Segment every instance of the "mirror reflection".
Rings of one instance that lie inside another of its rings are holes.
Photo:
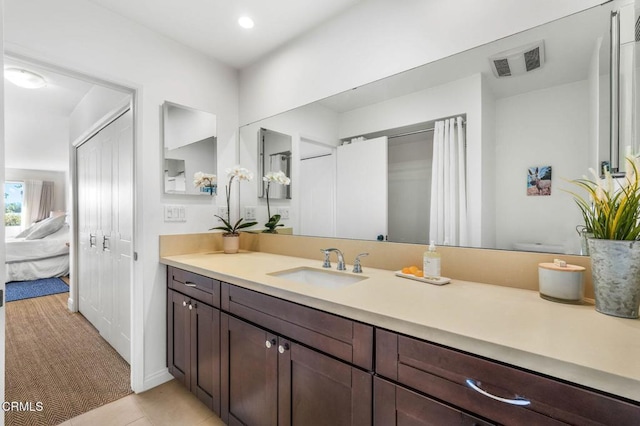
[[[292,136],[264,128],[260,128],[258,134],[258,172],[259,176],[265,176],[269,173],[283,172],[286,177],[291,176],[291,158]],[[261,198],[280,199],[291,199],[291,185],[278,185],[270,186],[268,196],[267,193],[267,182],[262,179],[259,180]]]
[[[214,195],[216,191],[215,181],[208,185],[200,185],[196,186],[193,184],[198,172],[207,176],[216,175],[217,170],[216,121],[216,116],[213,114],[170,102],[164,102],[162,108],[163,115],[164,193],[169,194]]]
[[[565,179],[577,179],[609,158],[609,35],[610,13],[615,1],[453,56],[248,125],[240,129],[240,161],[249,167],[257,164],[255,135],[261,127],[292,136],[291,175],[295,185],[287,224],[294,234],[420,243],[432,240],[449,245],[580,254],[580,240],[575,227],[583,221],[569,194],[561,190],[567,187]],[[262,207],[256,191],[243,191],[241,205]],[[531,186],[530,170],[549,170]],[[440,139],[448,141],[439,151],[433,144]],[[258,209],[258,220],[267,214]],[[443,125],[441,134],[434,130]]]

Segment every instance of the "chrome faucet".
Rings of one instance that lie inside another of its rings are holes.
[[[324,253],[325,257],[323,265],[324,268],[331,268],[330,259],[330,252],[336,252],[338,260],[337,270],[346,270],[345,262],[344,261],[344,257],[342,253],[339,249],[335,248],[329,248],[325,249],[320,249],[320,251]]]
[[[370,254],[368,253],[360,253],[355,258],[352,272],[355,273],[362,273],[362,269],[360,259],[360,257],[368,256]]]

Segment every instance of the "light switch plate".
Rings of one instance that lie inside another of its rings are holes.
[[[164,222],[186,222],[186,209],[184,205],[164,205]]]
[[[244,208],[244,219],[250,221],[255,221],[256,219],[256,207],[250,206],[248,206]]]
[[[280,214],[281,218],[281,219],[285,220],[289,219],[289,207],[281,207],[277,209],[278,214]]]

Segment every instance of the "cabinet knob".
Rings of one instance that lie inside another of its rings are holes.
[[[193,306],[194,307],[190,302],[189,306],[189,310],[193,310]]]
[[[186,307],[187,306],[187,302],[185,301],[183,301],[182,304],[183,307]]]
[[[278,351],[281,355],[282,354],[290,348],[288,343],[283,344],[285,345],[279,345],[278,347]]]
[[[265,343],[265,347],[269,349],[274,345],[276,344],[276,340],[274,339],[270,339],[272,340],[267,340]]]

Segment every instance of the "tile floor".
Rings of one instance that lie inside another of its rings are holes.
[[[225,426],[221,420],[176,380],[173,380],[141,394],[133,394],[66,421],[58,426],[127,426]]]

